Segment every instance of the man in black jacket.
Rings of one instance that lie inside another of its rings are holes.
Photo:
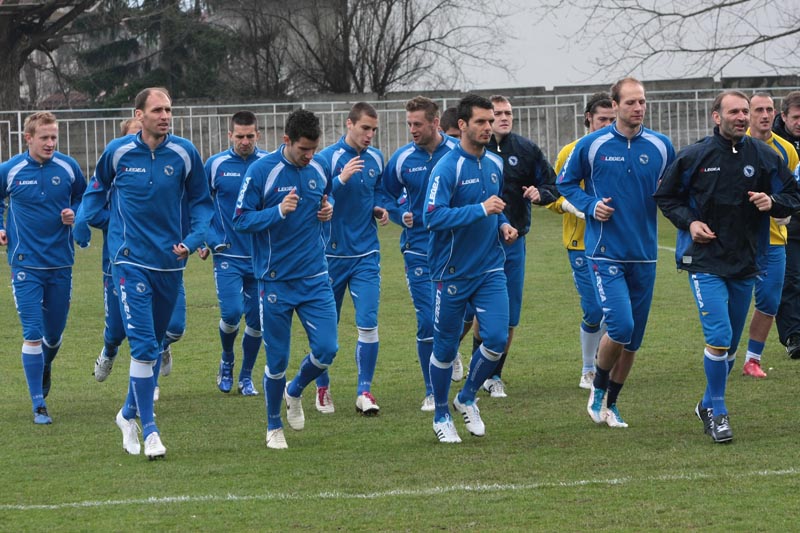
[[[713,134],[683,149],[665,172],[654,196],[663,214],[679,229],[676,250],[677,267],[688,272],[692,292],[695,298],[706,343],[703,361],[707,384],[704,397],[694,410],[703,423],[705,432],[717,443],[729,442],[733,439],[725,399],[727,377],[735,362],[735,354],[750,306],[755,277],[759,272],[757,258],[769,244],[769,217],[786,217],[800,208],[800,192],[792,175],[779,155],[764,143],[745,135],[749,122],[749,98],[739,91],[725,91],[716,98],[712,106],[712,117],[717,125]]]
[[[509,321],[508,342],[492,377],[484,382],[483,387],[493,397],[505,397],[505,387],[501,377],[503,368],[513,337],[513,331],[519,322],[523,290],[526,259],[525,236],[530,229],[531,219],[531,204],[546,205],[560,197],[555,184],[555,173],[540,148],[532,141],[511,131],[513,126],[512,106],[506,96],[494,95],[489,98],[492,103],[494,116],[493,135],[487,148],[504,158],[502,199],[507,203],[504,212],[510,223],[518,231],[519,237],[513,244],[505,246],[506,261],[505,266],[509,299]],[[473,328],[473,344],[478,347],[482,341],[478,338],[478,328]]]
[[[782,295],[776,321],[780,342],[785,345],[789,356],[793,359],[800,359],[800,217],[794,216],[787,227],[788,237],[786,248],[786,268]],[[793,145],[800,157],[800,91],[793,91],[782,100],[781,113],[774,119],[773,132]]]

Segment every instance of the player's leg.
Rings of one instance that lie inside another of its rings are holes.
[[[171,345],[177,342],[183,337],[186,327],[186,299],[185,286],[181,280],[178,290],[178,295],[174,305],[164,337],[162,351],[158,359],[154,368],[156,387],[158,387],[158,381],[159,375],[168,376],[171,372],[173,363],[173,359],[171,351]]]
[[[104,330],[103,335],[104,345],[95,362],[94,373],[95,379],[100,382],[104,381],[110,374],[117,355],[119,347],[126,336],[121,314],[118,293],[111,276],[103,274],[104,294]]]
[[[766,268],[755,280],[755,310],[752,317],[749,330],[749,337],[745,363],[743,367],[743,374],[758,378],[766,377],[766,373],[761,368],[761,358],[767,338],[779,306],[781,293],[783,286],[786,267],[786,259],[785,246],[769,245]]]
[[[467,282],[463,280],[455,280],[444,282],[432,282],[434,305],[434,341],[429,370],[432,384],[435,402],[434,421],[451,417],[448,402],[451,378],[452,365],[457,353],[459,339],[462,328],[464,311],[469,295],[466,290]]]
[[[49,393],[51,385],[51,365],[57,354],[61,345],[63,332],[66,325],[71,299],[72,267],[48,270],[44,271],[44,290],[42,304],[42,319],[43,335],[42,348],[44,356],[43,385],[43,393],[46,398]]]
[[[780,341],[786,347],[788,355],[793,358],[800,358],[800,236],[790,231],[789,238],[785,247],[786,259],[785,277],[781,297],[781,301],[776,319],[776,323]]]
[[[506,260],[504,266],[504,271],[506,276],[509,314],[509,322],[507,336],[507,343],[497,364],[493,376],[497,381],[501,379],[504,366],[513,338],[513,331],[519,324],[520,319],[524,286],[526,255],[526,241],[524,235],[510,245],[504,245]]]
[[[221,343],[221,355],[216,379],[219,390],[224,393],[229,393],[233,386],[233,373],[235,357],[234,352],[234,347],[243,311],[243,280],[234,260],[226,257],[214,256],[214,276],[218,302],[220,309],[219,335]]]
[[[40,276],[41,272],[12,267],[11,272],[12,291],[17,312],[22,326],[23,342],[21,350],[21,360],[29,391],[34,415],[34,422],[38,424],[50,424],[52,420],[47,412],[46,404],[42,388],[44,365],[44,358],[41,341],[43,334],[42,302],[44,290],[44,284]]]
[[[259,314],[258,281],[250,274],[244,274],[242,291],[245,319],[245,329],[242,339],[242,364],[240,369],[238,389],[241,395],[257,395],[258,391],[254,387],[252,379],[252,371],[257,359],[262,340],[261,328]]]
[[[582,250],[567,250],[573,274],[573,280],[580,299],[580,303],[582,311],[582,318],[580,326],[580,337],[582,361],[581,379],[579,383],[580,388],[590,389],[595,375],[595,361],[600,341],[603,334],[601,327],[603,312],[597,298],[587,260]]]
[[[433,389],[430,378],[430,360],[433,347],[433,305],[431,285],[427,263],[427,259],[423,256],[419,256],[406,253],[404,257],[406,268],[406,280],[415,311],[417,323],[416,341],[417,353],[425,387],[425,399],[422,406],[423,411],[434,411]]]
[[[590,261],[590,268],[593,274],[595,293],[598,300],[606,311],[605,316],[607,331],[603,336],[599,345],[596,366],[596,374],[592,385],[587,410],[594,423],[605,423],[606,397],[611,379],[610,374],[622,354],[624,346],[630,343],[634,328],[634,321],[628,284],[626,280],[624,264],[608,261]]]
[[[328,258],[328,265],[329,283],[332,289],[334,297],[337,320],[339,316],[345,293],[347,289],[355,262],[354,259]],[[323,407],[320,412],[333,412],[333,402],[329,392],[330,382],[329,374],[326,369],[316,380],[316,385],[319,390],[317,392],[317,398],[324,397],[328,403],[327,408]]]
[[[286,382],[286,370],[289,361],[292,319],[294,308],[291,288],[286,282],[269,282],[259,281],[259,288],[261,315],[261,326],[266,353],[266,363],[263,384],[267,417],[267,431],[282,429],[281,410]]]
[[[378,414],[379,407],[372,393],[371,388],[377,363],[379,347],[378,322],[378,311],[380,299],[380,255],[376,253],[358,259],[350,277],[349,288],[353,301],[355,313],[355,320],[358,331],[358,339],[356,344],[355,359],[358,377],[356,407],[357,411],[365,415]]]

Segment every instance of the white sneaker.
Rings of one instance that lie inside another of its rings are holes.
[[[356,411],[365,416],[373,416],[378,415],[380,409],[373,395],[368,390],[359,395],[356,401]]]
[[[582,389],[590,390],[592,386],[595,375],[595,371],[589,371],[582,374],[579,383],[579,387]]]
[[[283,428],[276,428],[278,429],[268,430],[266,434],[266,444],[268,448],[275,449],[287,449],[288,447],[286,442],[284,433]]]
[[[502,380],[498,378],[491,378],[486,380],[485,380],[482,387],[485,391],[489,392],[492,398],[503,398],[507,397],[504,384]]]
[[[304,429],[304,425],[305,419],[302,404],[302,397],[293,397],[288,394],[288,385],[287,383],[284,393],[284,398],[286,405],[286,415],[289,426],[293,429],[299,431]]]
[[[153,397],[153,401],[155,402],[159,400],[160,396],[160,388],[161,387],[157,386],[154,388]]]
[[[426,396],[423,402],[421,407],[421,411],[430,412],[435,411],[435,400],[433,394]]]
[[[604,422],[606,418],[606,390],[596,389],[593,385],[590,389],[590,394],[587,405],[587,411],[592,420],[597,424],[600,424]]]
[[[461,403],[456,395],[453,401],[453,406],[456,411],[462,414],[467,429],[473,436],[485,436],[485,425],[482,420],[477,405],[477,399],[474,401],[466,403]]]
[[[159,435],[157,432],[153,432],[145,439],[145,454],[149,460],[153,460],[165,457],[166,453],[166,449],[162,443]]]
[[[102,349],[95,363],[94,370],[94,375],[97,382],[104,382],[110,374],[113,368],[114,358],[110,358],[105,355],[105,349]]]
[[[335,409],[329,387],[318,387],[316,392],[315,407],[320,413],[327,414],[335,413]]]
[[[461,381],[464,377],[464,368],[462,360],[462,356],[460,352],[458,352],[452,366],[452,372],[451,381],[456,382]]]
[[[171,373],[173,360],[171,354],[171,347],[167,346],[165,350],[161,352],[162,361],[160,369],[160,376],[167,376]]]
[[[128,420],[123,417],[121,409],[116,416],[116,424],[122,432],[123,440],[123,448],[128,454],[137,455],[141,453],[141,446],[138,437],[138,433],[141,432],[138,424],[135,419]]]
[[[618,410],[616,404],[606,408],[605,415],[605,421],[608,426],[614,428],[627,428],[628,424],[624,421],[620,415]]]
[[[450,416],[448,415],[438,421],[434,420],[433,425],[433,430],[440,442],[445,443],[460,443],[461,440]]]

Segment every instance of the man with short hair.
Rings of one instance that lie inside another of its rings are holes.
[[[586,224],[584,214],[576,209],[562,195],[556,202],[547,206],[551,210],[563,215],[562,232],[562,242],[567,250],[575,286],[577,290],[583,315],[580,326],[580,339],[582,358],[582,369],[578,387],[590,390],[595,376],[595,358],[603,332],[601,328],[603,310],[595,294],[594,285],[585,252],[584,236]],[[611,98],[606,92],[594,93],[588,100],[584,112],[584,124],[589,134],[610,125],[615,119]],[[554,171],[559,175],[579,138],[562,148],[557,157]]]
[[[283,146],[251,164],[242,183],[233,217],[235,230],[251,234],[254,272],[259,282],[261,325],[267,356],[264,379],[267,419],[266,446],[272,449],[287,449],[281,416],[281,405],[285,398],[287,422],[293,430],[304,430],[305,419],[301,399],[302,391],[331,365],[338,349],[336,305],[329,279],[325,250],[324,223],[331,219],[334,207],[328,200],[332,185],[328,168],[324,159],[315,154],[321,134],[319,119],[311,112],[299,108],[288,115],[286,122]],[[287,384],[286,371],[289,362],[292,318],[295,311],[301,321],[308,337],[310,351],[303,360],[294,379]]]
[[[371,387],[377,362],[379,344],[378,327],[378,311],[380,295],[380,248],[376,221],[385,226],[389,220],[388,211],[382,207],[383,199],[380,193],[384,161],[382,153],[371,145],[378,128],[378,114],[373,106],[365,102],[359,102],[352,106],[346,124],[347,132],[334,144],[321,151],[319,155],[324,159],[333,176],[331,193],[337,206],[330,223],[330,238],[326,247],[329,275],[339,317],[345,293],[349,288],[355,312],[355,322],[358,334],[355,352],[357,375],[356,412],[366,416],[378,415],[380,409],[371,391]],[[326,370],[317,379],[316,409],[323,413],[334,413],[334,407],[329,388],[329,374]]]
[[[394,152],[386,166],[382,180],[383,187],[389,197],[403,202],[400,220],[395,222],[402,226],[400,245],[403,256],[407,283],[416,315],[417,325],[416,341],[417,353],[425,388],[425,396],[421,407],[422,411],[430,412],[434,410],[434,399],[429,370],[434,336],[432,287],[428,263],[429,233],[423,223],[427,187],[431,172],[436,163],[456,145],[457,141],[441,132],[437,104],[427,97],[417,96],[406,102],[406,121],[413,141]]]
[[[28,149],[0,166],[0,245],[8,246],[8,261],[11,268],[11,286],[23,333],[21,358],[31,400],[35,424],[52,424],[45,400],[50,391],[52,363],[60,348],[69,310],[74,252],[71,227],[87,183],[78,163],[72,158],[57,151],[58,125],[55,115],[48,112],[37,112],[27,117],[24,124],[24,136]],[[8,198],[7,226],[3,222],[3,213],[6,208],[4,198]]]
[[[662,213],[679,229],[675,255],[678,268],[688,272],[691,290],[696,302],[706,344],[703,361],[707,385],[704,395],[694,411],[715,443],[726,443],[733,439],[725,398],[727,379],[734,364],[737,346],[749,309],[755,277],[759,272],[757,256],[765,252],[769,241],[769,217],[787,217],[800,208],[800,197],[795,180],[778,154],[765,144],[746,135],[749,120],[750,104],[747,95],[730,89],[719,94],[712,104],[712,117],[716,125],[713,135],[683,149],[664,174],[655,196]]]
[[[165,333],[177,300],[188,255],[203,243],[213,211],[200,155],[190,141],[171,134],[172,102],[165,88],[147,88],[138,93],[134,101],[135,115],[142,123],[142,130],[135,136],[121,137],[110,142],[98,161],[92,185],[84,196],[84,208],[76,224],[92,220],[110,201],[110,217],[108,227],[108,244],[114,282],[119,294],[122,314],[131,350],[130,374],[127,400],[116,416],[116,422],[123,435],[123,449],[136,456],[141,452],[136,417],[141,419],[145,455],[152,460],[167,455],[155,422],[153,406],[155,383],[154,368],[161,352]]]
[[[260,137],[256,115],[249,111],[237,111],[230,119],[228,138],[232,146],[226,150],[210,157],[204,166],[215,210],[206,241],[213,251],[214,277],[220,312],[219,333],[222,349],[217,378],[217,386],[222,393],[229,393],[233,387],[234,345],[240,326],[241,317],[244,313],[246,327],[241,341],[242,361],[238,379],[238,392],[246,397],[259,394],[252,381],[252,373],[262,341],[259,313],[258,284],[253,272],[251,240],[249,236],[234,230],[232,219],[241,185],[250,165],[269,153],[256,146]]]
[[[601,338],[597,354],[596,371],[586,410],[593,422],[616,428],[628,427],[617,408],[618,396],[632,367],[636,352],[641,346],[649,313],[655,280],[658,244],[657,239],[657,207],[652,197],[663,171],[674,158],[674,150],[669,138],[643,126],[646,104],[645,91],[641,82],[633,78],[624,78],[614,84],[610,91],[616,121],[610,126],[589,134],[578,141],[559,177],[559,190],[576,209],[584,214],[586,222],[585,245],[587,258],[594,276],[595,293],[603,308],[607,330]]]
[[[515,328],[519,325],[524,285],[526,258],[526,235],[531,227],[531,204],[544,205],[552,203],[560,196],[555,185],[555,173],[541,150],[533,141],[513,132],[513,115],[511,103],[505,96],[494,95],[489,98],[493,106],[494,120],[492,137],[486,148],[502,157],[504,174],[502,197],[506,205],[504,213],[509,222],[518,231],[518,238],[505,245],[505,270],[508,286],[509,308],[508,342],[492,375],[482,386],[494,398],[506,397],[502,373],[513,338]],[[477,349],[481,342],[477,328],[473,328],[473,350]]]
[[[456,107],[449,107],[442,113],[440,121],[440,129],[447,135],[453,138],[460,139],[461,135],[461,131],[458,126],[457,109]]]
[[[742,374],[763,379],[766,375],[761,366],[761,358],[765,344],[780,302],[786,267],[786,253],[787,231],[785,226],[789,222],[789,218],[780,219],[770,218],[770,242],[761,273],[755,278],[755,309],[750,323],[747,353]],[[792,173],[796,172],[800,163],[797,153],[791,144],[773,133],[771,129],[775,118],[775,110],[773,100],[770,94],[765,92],[757,92],[750,99],[750,122],[747,134],[766,143],[776,151]]]
[[[787,225],[786,262],[785,275],[780,304],[776,318],[776,324],[780,341],[786,348],[788,356],[794,359],[800,359],[800,217],[794,216]],[[781,103],[781,113],[776,116],[773,125],[773,132],[781,138],[789,142],[794,148],[796,153],[800,156],[800,91],[792,91],[785,96]]]
[[[429,370],[435,401],[433,429],[441,443],[459,443],[460,438],[451,418],[448,402],[453,362],[456,356],[462,328],[462,319],[468,304],[474,309],[483,342],[473,354],[467,379],[453,402],[454,409],[462,414],[468,431],[475,436],[484,436],[485,428],[476,401],[476,393],[486,379],[490,377],[506,346],[509,320],[508,295],[504,270],[504,245],[512,244],[519,234],[503,214],[506,203],[499,197],[503,190],[503,159],[486,149],[491,139],[494,119],[491,101],[479,96],[467,95],[459,102],[458,111],[462,140],[435,165],[427,187],[427,205],[423,215],[424,226],[430,231],[428,258],[431,279],[434,283],[434,341]]]

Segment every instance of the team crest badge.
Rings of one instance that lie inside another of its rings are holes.
[[[618,267],[613,265],[610,265],[608,269],[609,274],[613,275],[617,275],[618,273]]]
[[[575,265],[579,267],[583,266],[584,262],[584,258],[582,257],[577,257],[575,260]]]
[[[755,171],[754,167],[750,165],[746,165],[743,169],[743,172],[744,176],[750,178],[754,176],[755,172]]]
[[[642,154],[639,156],[639,160],[642,165],[645,165],[649,163],[649,156],[646,154]]]
[[[140,282],[136,284],[136,291],[139,293],[143,293],[146,291],[146,287],[144,283]]]
[[[418,267],[414,269],[414,275],[418,277],[422,276],[423,274],[423,269],[420,267]]]
[[[17,280],[20,281],[24,281],[26,278],[26,273],[24,272],[18,272],[16,276]]]
[[[229,267],[229,263],[225,261],[224,261],[220,263],[220,268],[224,270],[228,269]]]
[[[317,184],[316,180],[312,180],[314,179],[310,180],[309,179],[308,185],[311,190],[315,190],[317,188]]]
[[[518,162],[519,162],[517,156],[511,155],[510,157],[509,155],[508,161],[509,165],[513,166],[517,166]]]
[[[61,183],[61,180],[59,176],[53,176],[51,179],[51,181],[52,185],[57,186]]]
[[[274,293],[270,293],[266,298],[268,302],[272,304],[276,303],[277,299],[277,295]]]
[[[172,176],[174,173],[174,168],[170,165],[166,165],[164,168],[164,174],[168,176]]]
[[[454,285],[449,285],[446,290],[448,295],[453,296],[456,294],[457,294],[457,287]]]
[[[498,178],[497,174],[493,173],[491,175],[491,181],[492,183],[496,183],[498,182]]]
[[[376,174],[376,170],[373,168],[371,168],[368,173],[371,178],[374,178]]]

